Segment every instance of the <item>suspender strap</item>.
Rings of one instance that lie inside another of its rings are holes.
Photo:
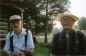
[[[79,51],[78,49],[79,45],[79,39],[77,35],[78,34],[75,30],[75,47],[74,48],[77,54],[78,50]]]
[[[10,39],[10,50],[13,51],[14,51],[13,42],[13,36],[11,36]]]
[[[25,41],[25,49],[27,46],[27,40],[28,34],[28,30],[26,28],[25,32],[26,30]]]
[[[76,30],[75,32],[75,43],[79,43],[79,39],[78,38]]]

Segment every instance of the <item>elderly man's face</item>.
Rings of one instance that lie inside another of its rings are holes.
[[[61,26],[62,24],[63,29],[72,29],[72,28],[74,24],[74,19],[73,21],[72,17],[66,16],[67,17],[63,17],[61,21]]]
[[[13,20],[11,20],[10,23],[11,28],[15,31],[17,31],[21,29],[22,28],[22,24],[21,20],[17,19]]]

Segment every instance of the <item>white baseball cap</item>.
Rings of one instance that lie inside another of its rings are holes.
[[[10,20],[19,19],[21,20],[21,17],[18,15],[14,15],[10,17]]]

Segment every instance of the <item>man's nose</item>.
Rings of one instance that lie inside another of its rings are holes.
[[[67,20],[65,21],[63,22],[70,22]]]
[[[14,26],[18,25],[16,24],[18,23],[14,23]]]

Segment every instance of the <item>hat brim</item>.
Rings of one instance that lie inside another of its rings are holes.
[[[74,20],[72,21],[77,21],[78,19],[78,17],[73,15],[67,14],[58,14],[58,19],[60,22],[63,18],[64,17],[70,17]]]
[[[21,17],[18,15],[14,15],[10,17],[10,20],[14,20],[18,19],[21,20]]]
[[[19,18],[12,18],[14,19],[10,19],[10,21],[13,20],[22,20]]]

